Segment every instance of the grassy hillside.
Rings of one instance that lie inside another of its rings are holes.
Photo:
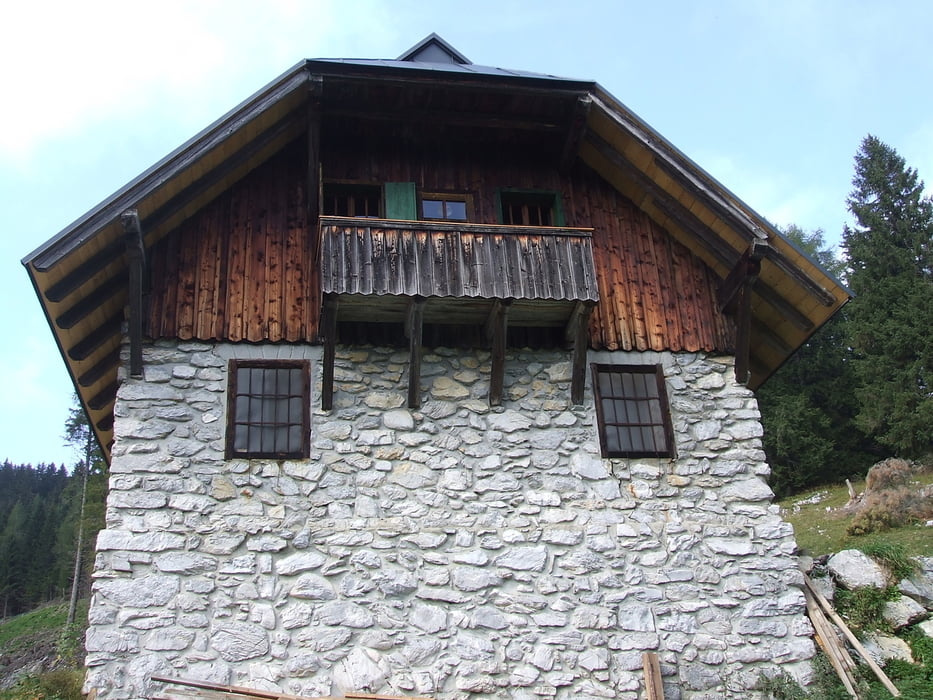
[[[903,546],[907,556],[933,556],[933,528],[924,522],[911,523],[905,526],[863,535],[848,534],[847,530],[853,521],[854,513],[845,507],[849,500],[847,486],[841,485],[819,488],[789,497],[779,502],[783,517],[793,525],[799,547],[812,556],[834,553],[846,549],[859,548],[879,542]],[[933,485],[933,470],[915,475],[910,486],[916,490]],[[852,484],[858,494],[865,492],[865,480]]]
[[[84,654],[83,648],[84,622],[66,631],[67,603],[49,605],[0,622],[0,700],[79,700],[84,673],[81,665]],[[77,616],[78,620],[86,621],[88,601],[81,601]]]

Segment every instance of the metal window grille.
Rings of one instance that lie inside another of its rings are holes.
[[[309,420],[310,388],[308,363],[300,361],[232,361],[230,369],[230,386],[227,446],[228,458],[237,457],[295,458],[306,457],[309,452]]]
[[[662,368],[658,365],[593,365],[593,380],[602,453],[604,457],[656,457],[673,456],[673,439]]]

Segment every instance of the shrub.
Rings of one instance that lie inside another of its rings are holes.
[[[866,490],[847,529],[848,535],[863,535],[904,526],[913,522],[933,517],[933,498],[922,489],[913,488],[909,483],[916,473],[910,463],[902,459],[890,458],[875,465],[870,469],[866,478]]]
[[[82,689],[83,671],[65,669],[53,671],[36,676],[28,676],[17,683],[14,687],[0,693],[0,700],[83,700]]]
[[[876,464],[869,469],[866,478],[866,495],[873,492],[895,489],[908,485],[914,473],[912,466],[908,461],[897,458],[889,458]]]

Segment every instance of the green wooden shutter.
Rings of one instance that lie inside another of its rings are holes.
[[[411,220],[417,220],[416,191],[414,182],[388,182],[384,184],[385,198],[385,206],[386,218],[390,219]]]
[[[553,206],[554,220],[553,225],[559,227],[563,227],[566,225],[562,203],[562,197],[560,192],[556,192],[554,195],[554,202]]]

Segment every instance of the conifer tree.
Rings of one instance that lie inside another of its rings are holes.
[[[77,527],[77,533],[74,554],[74,565],[70,598],[66,624],[71,627],[75,617],[80,586],[84,555],[86,528],[86,510],[89,478],[94,471],[103,469],[104,463],[90,425],[84,412],[75,396],[65,427],[65,441],[74,446],[82,453],[82,462],[77,465],[75,471],[76,476],[80,473],[81,485]]]
[[[846,317],[844,309],[815,333],[757,392],[765,431],[763,441],[772,471],[770,484],[779,497],[816,485],[837,481],[860,474],[875,460],[871,453],[873,445],[854,424],[857,405],[853,392],[855,380],[851,365],[847,360]],[[827,243],[821,230],[808,232],[793,224],[781,232],[830,273],[838,277],[844,272],[844,263]]]
[[[933,450],[933,274],[933,201],[923,195],[923,183],[897,152],[871,134],[864,139],[855,160],[855,175],[848,205],[856,226],[844,228],[843,244],[847,254],[848,282],[855,296],[848,309],[849,337],[854,355],[852,362],[860,387],[855,391],[860,405],[856,419],[861,428],[900,457],[919,457]]]

